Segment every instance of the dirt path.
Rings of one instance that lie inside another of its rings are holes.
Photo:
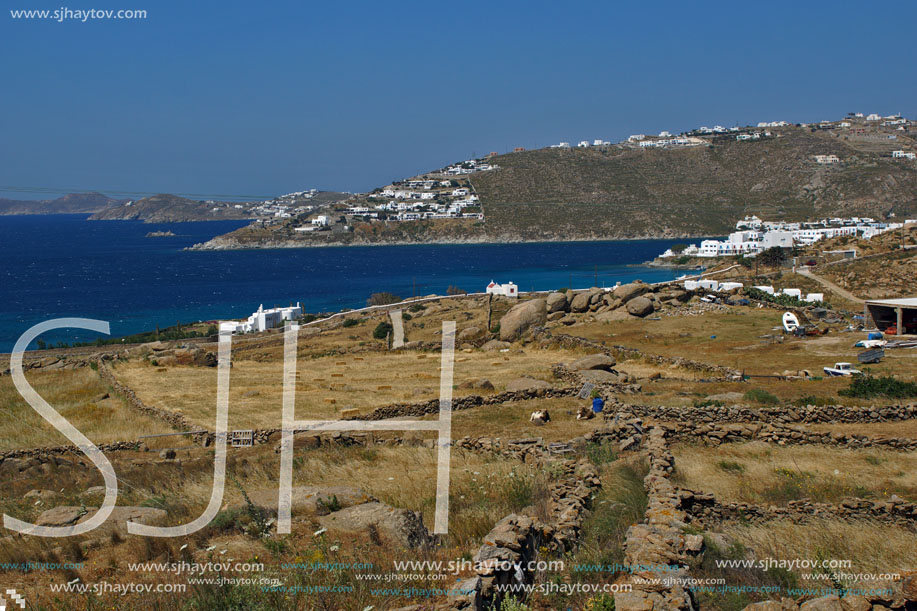
[[[797,268],[796,273],[812,279],[821,284],[836,294],[847,300],[857,303],[864,303],[864,300],[854,295],[845,289],[830,281],[814,274],[809,269],[802,267],[804,268]]]

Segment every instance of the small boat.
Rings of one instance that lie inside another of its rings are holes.
[[[830,377],[845,377],[862,374],[862,372],[853,368],[851,363],[843,362],[834,363],[834,367],[824,367],[823,370],[826,375]]]
[[[783,325],[784,330],[790,333],[795,332],[800,325],[799,321],[795,314],[791,312],[785,312],[782,317]]]

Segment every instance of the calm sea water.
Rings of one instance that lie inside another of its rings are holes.
[[[0,217],[0,352],[9,352],[18,337],[32,325],[51,318],[69,316],[108,320],[114,337],[185,322],[245,317],[261,304],[267,307],[301,301],[309,313],[362,307],[372,292],[387,291],[403,297],[445,292],[451,284],[471,292],[482,291],[491,279],[501,282],[513,281],[524,291],[565,287],[581,288],[595,285],[608,286],[638,278],[650,282],[673,279],[674,272],[635,265],[653,258],[678,240],[490,245],[428,245],[195,252],[181,249],[246,224],[235,221],[151,224],[130,221],[90,222],[82,215]],[[45,341],[92,341],[97,334],[73,330],[46,334]],[[175,237],[145,238],[147,231],[174,231]]]

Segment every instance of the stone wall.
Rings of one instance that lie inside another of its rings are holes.
[[[690,518],[681,507],[681,500],[677,490],[670,480],[674,467],[674,459],[667,447],[664,428],[653,427],[645,437],[644,447],[649,459],[650,470],[644,480],[644,486],[647,493],[647,507],[644,521],[628,528],[625,540],[625,564],[632,567],[650,567],[663,565],[680,569],[663,572],[636,569],[628,578],[632,591],[615,593],[615,610],[620,611],[641,611],[657,609],[692,611],[697,608],[690,593],[678,580],[687,578],[688,557],[702,550],[702,538],[698,535],[684,535],[683,528]]]
[[[744,522],[759,522],[780,519],[784,519],[796,522],[805,522],[813,518],[841,519],[846,521],[857,520],[870,520],[905,526],[914,526],[917,522],[917,503],[910,503],[894,496],[890,499],[872,500],[857,498],[844,499],[840,504],[814,503],[806,500],[790,501],[784,506],[766,506],[749,503],[718,502],[713,494],[697,492],[685,489],[679,489],[680,507],[701,523],[706,526],[729,520],[740,520]]]
[[[758,440],[779,445],[794,445],[811,444],[831,446],[839,448],[877,448],[910,451],[917,451],[917,439],[901,438],[873,438],[863,435],[834,432],[818,432],[808,430],[801,426],[753,423],[719,424],[696,424],[689,422],[659,424],[670,433],[673,439],[713,446],[717,446],[723,443],[738,443]]]
[[[594,466],[586,460],[557,460],[549,462],[561,471],[550,489],[547,524],[531,516],[513,513],[500,520],[484,538],[482,545],[472,558],[478,573],[457,585],[456,589],[472,592],[450,598],[445,608],[484,610],[499,608],[504,596],[498,587],[533,583],[536,576],[529,563],[539,558],[539,548],[546,547],[561,556],[575,547],[594,494],[602,485]],[[418,609],[426,607],[415,606],[408,609]]]
[[[774,407],[754,407],[742,405],[689,407],[681,406],[649,406],[628,404],[618,408],[635,416],[666,421],[701,423],[811,423],[863,423],[897,421],[917,419],[917,404],[902,404],[866,407],[837,405],[819,407],[812,405],[801,407],[788,406]]]

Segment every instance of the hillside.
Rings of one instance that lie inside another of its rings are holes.
[[[177,222],[238,219],[250,218],[251,214],[247,209],[237,209],[230,203],[196,201],[169,194],[159,194],[138,200],[124,203],[118,206],[105,209],[91,216],[89,220],[141,220],[147,222]]]
[[[0,198],[0,215],[58,214],[79,214],[83,213],[90,214],[99,212],[122,204],[124,200],[116,200],[96,192],[70,194],[51,200],[17,200]]]
[[[692,237],[728,234],[737,219],[752,213],[769,219],[790,221],[829,216],[908,217],[917,213],[917,163],[891,157],[892,150],[916,150],[914,139],[908,133],[872,125],[856,129],[789,126],[769,129],[766,137],[751,141],[737,141],[735,134],[704,137],[702,145],[665,148],[645,148],[626,143],[584,148],[550,148],[492,156],[487,161],[499,169],[468,175],[468,183],[479,198],[485,222],[372,221],[358,217],[345,219],[352,231],[296,233],[292,230],[306,217],[255,230],[248,228],[219,237],[201,248],[303,246],[418,242],[497,242]],[[344,205],[373,207],[378,188],[373,193],[348,199],[336,212],[345,215]],[[816,163],[815,155],[836,155],[840,162],[828,165]],[[438,170],[414,178],[449,179]]]
[[[875,146],[858,147],[837,134],[790,127],[777,131],[777,137],[748,143],[723,139],[704,146],[648,150],[618,147],[577,149],[546,149],[500,156],[492,159],[502,170],[473,177],[473,183],[486,207],[488,232],[496,236],[517,234],[524,239],[554,239],[560,237],[662,237],[715,235],[729,232],[738,218],[754,213],[776,220],[797,220],[828,215],[850,216],[865,214],[881,217],[894,210],[900,217],[917,210],[917,165],[899,162],[888,156],[893,147],[901,148],[903,137],[877,151]],[[842,162],[833,166],[818,165],[813,158],[817,154],[836,154]]]

